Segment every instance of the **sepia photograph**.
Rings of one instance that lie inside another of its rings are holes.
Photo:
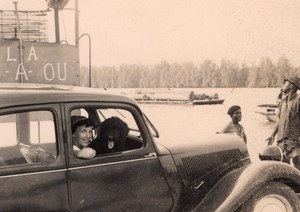
[[[0,199],[1,211],[33,211],[180,212],[300,212],[300,1],[292,0],[116,0],[1,0],[0,6],[0,131],[3,135],[0,144]]]

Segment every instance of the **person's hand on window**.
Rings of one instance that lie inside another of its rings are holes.
[[[86,148],[84,148],[78,151],[77,154],[77,155],[79,158],[90,159],[94,157],[95,157],[96,153],[97,152],[93,149],[88,147]]]

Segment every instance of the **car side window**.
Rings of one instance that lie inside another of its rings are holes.
[[[97,109],[97,114],[98,118],[101,122],[99,128],[99,134],[98,138],[94,140],[91,146],[96,150],[97,155],[110,154],[120,152],[128,151],[138,149],[142,147],[144,143],[142,137],[141,132],[135,119],[133,115],[129,110],[117,108],[104,108],[100,109]]]
[[[0,145],[0,166],[7,166],[25,164],[33,164],[46,162],[47,163],[54,161],[56,159],[57,153],[56,135],[53,115],[51,111],[44,110],[42,111],[35,111],[0,115],[0,130],[3,134]]]
[[[141,132],[132,112],[126,109],[120,108],[111,108],[107,107],[103,108],[91,107],[85,108],[76,108],[71,111],[71,118],[75,121],[77,116],[79,120],[80,119],[88,119],[88,126],[92,126],[93,129],[92,134],[89,138],[91,142],[87,147],[92,149],[96,151],[95,156],[89,149],[84,159],[91,159],[92,157],[124,152],[142,148],[144,144],[143,138]],[[81,150],[86,149],[86,145],[82,139],[82,144],[77,144],[81,142],[76,142],[76,145],[80,147],[77,151]],[[74,125],[74,121],[73,121],[71,120],[72,124],[72,129]],[[73,146],[74,144],[74,137],[73,140]]]

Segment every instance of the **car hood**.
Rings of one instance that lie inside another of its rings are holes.
[[[230,150],[234,149],[238,149],[242,154],[248,155],[247,147],[241,138],[235,134],[214,134],[216,135],[203,136],[199,136],[195,138],[182,139],[174,140],[171,142],[167,142],[157,141],[157,147],[159,152],[163,153],[166,147],[173,156],[179,155],[200,154],[205,154],[214,152]]]
[[[230,134],[217,134],[207,137],[190,138],[183,141],[180,139],[170,143],[158,144],[156,145],[159,158],[163,159],[170,155],[183,182],[186,187],[197,193],[201,196],[205,195],[214,185],[218,180],[224,176],[231,170],[250,163],[250,160],[246,145],[241,138],[236,135]],[[167,166],[169,164],[164,164],[164,160],[161,160],[162,164]],[[202,189],[197,189],[201,186]],[[167,162],[170,164],[171,161]]]

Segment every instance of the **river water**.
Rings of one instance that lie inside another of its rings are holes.
[[[145,113],[155,126],[160,134],[160,138],[156,139],[158,141],[163,144],[180,139],[183,143],[186,139],[199,137],[199,143],[204,136],[210,136],[220,130],[231,120],[227,112],[228,108],[232,105],[240,105],[242,109],[242,119],[240,123],[243,125],[248,138],[248,142],[247,146],[252,162],[256,162],[258,159],[258,154],[267,144],[265,140],[271,133],[274,128],[275,122],[270,122],[262,115],[254,112],[258,104],[275,103],[280,89],[278,88],[237,88],[233,89],[223,88],[213,88],[209,89],[139,89],[143,92],[161,96],[168,95],[187,96],[192,90],[197,94],[203,94],[201,93],[211,94],[218,93],[220,98],[225,100],[223,104],[217,105],[172,105],[150,104],[140,104],[140,106]],[[126,90],[122,89],[122,93],[130,93],[135,92],[132,90]]]

